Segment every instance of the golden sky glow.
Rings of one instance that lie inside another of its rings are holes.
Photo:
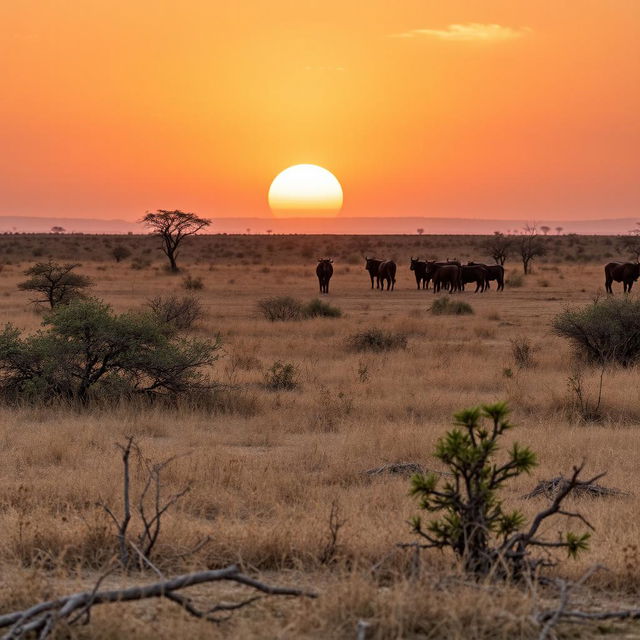
[[[410,215],[509,218],[601,218],[639,215],[640,197],[640,2],[636,0],[369,0],[360,3],[341,0],[245,0],[238,2],[207,0],[22,0],[0,3],[0,147],[0,214],[138,219],[147,210],[179,208],[208,216],[271,216],[266,197],[272,178],[286,167],[307,162],[330,168],[343,185],[346,200],[340,216]]]

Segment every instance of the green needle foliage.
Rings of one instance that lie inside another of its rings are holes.
[[[410,494],[418,498],[420,508],[430,513],[443,514],[423,525],[421,516],[415,516],[411,522],[413,531],[426,541],[421,548],[450,548],[461,560],[465,571],[479,575],[497,574],[506,577],[519,577],[544,562],[531,557],[531,547],[562,547],[572,556],[587,548],[589,535],[568,533],[564,538],[557,541],[549,541],[536,537],[540,524],[548,517],[557,514],[578,518],[588,525],[587,521],[580,515],[567,512],[562,509],[562,503],[572,489],[585,483],[578,479],[582,467],[576,468],[566,488],[559,491],[549,507],[537,515],[527,530],[525,516],[518,510],[509,511],[505,509],[499,494],[509,480],[532,470],[537,464],[536,456],[530,449],[514,443],[508,451],[504,461],[498,463],[499,439],[514,426],[508,419],[509,410],[505,402],[463,410],[455,415],[455,428],[438,441],[434,455],[449,468],[450,472],[444,481],[436,474],[417,474],[412,477]]]

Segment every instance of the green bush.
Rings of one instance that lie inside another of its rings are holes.
[[[216,352],[221,346],[218,338],[214,341],[180,338],[150,314],[132,313],[115,314],[107,303],[94,299],[79,299],[57,308],[45,316],[42,329],[24,338],[18,329],[8,324],[0,334],[0,392],[8,401],[50,401],[58,399],[76,400],[84,403],[93,398],[109,398],[138,395],[173,396],[211,389],[211,384],[200,369],[214,363],[217,358]]]
[[[289,296],[276,297],[264,299],[258,302],[258,307],[266,319],[273,321],[279,321],[300,320],[304,315],[304,308],[301,302]]]
[[[72,300],[82,296],[85,289],[93,285],[92,280],[88,277],[74,272],[79,264],[59,264],[50,260],[45,263],[37,263],[23,273],[30,277],[25,281],[18,284],[19,290],[32,291],[39,293],[42,297],[32,301],[36,303],[48,303],[51,309],[59,305],[68,303]]]
[[[403,334],[398,333],[396,334],[379,329],[370,329],[353,334],[348,339],[348,346],[355,351],[366,351],[381,352],[401,349],[405,349],[407,345],[407,337]]]
[[[433,315],[466,315],[474,313],[473,308],[467,303],[463,301],[454,301],[447,297],[440,297],[433,303],[430,310]]]
[[[554,318],[552,325],[554,333],[570,341],[577,355],[590,362],[602,365],[609,363],[617,363],[625,367],[637,363],[640,359],[640,301],[625,297],[599,300],[585,307],[575,310],[566,310]]]
[[[298,370],[296,366],[291,363],[284,363],[280,361],[276,361],[265,373],[265,384],[269,389],[274,391],[283,390],[292,390],[298,387]]]
[[[314,299],[305,305],[304,310],[304,315],[307,317],[327,317],[336,318],[341,317],[342,313],[339,308],[331,305],[330,304],[319,299]]]
[[[568,513],[562,509],[562,502],[574,488],[584,483],[578,478],[582,467],[574,468],[573,474],[554,496],[552,506],[539,513],[528,527],[521,510],[508,511],[503,507],[500,492],[509,480],[530,472],[537,464],[536,455],[529,449],[514,442],[504,456],[498,457],[499,443],[505,433],[514,427],[508,420],[508,407],[503,402],[464,410],[455,415],[455,428],[438,441],[434,456],[447,467],[446,477],[433,473],[414,475],[411,480],[411,494],[418,498],[420,510],[441,516],[424,524],[420,516],[412,518],[412,530],[423,539],[423,547],[452,550],[461,561],[465,571],[478,575],[511,578],[531,576],[545,564],[532,554],[536,547],[546,551],[551,547],[564,549],[571,557],[588,548],[589,534],[564,533],[558,540],[547,540],[540,533],[541,524],[557,513],[584,519],[578,514]]]

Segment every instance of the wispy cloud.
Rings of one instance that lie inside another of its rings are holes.
[[[415,29],[400,33],[390,35],[389,37],[396,38],[418,38],[425,37],[448,41],[456,41],[460,42],[467,41],[501,41],[510,40],[522,37],[531,32],[529,27],[515,28],[504,26],[497,24],[466,23],[464,24],[453,24],[449,25],[444,29]]]

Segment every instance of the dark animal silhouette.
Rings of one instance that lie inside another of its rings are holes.
[[[374,289],[374,277],[376,280],[376,288],[380,288],[380,278],[378,274],[379,267],[383,262],[383,260],[365,257],[366,263],[365,268],[369,273],[371,280],[371,288]]]
[[[385,280],[387,283],[387,290],[394,290],[396,278],[395,279],[397,266],[395,262],[391,261],[383,261],[378,268],[378,275],[381,285],[381,290],[384,290]]]
[[[451,293],[458,290],[460,286],[461,267],[453,264],[446,264],[436,268],[433,275],[434,293],[439,292],[443,288],[448,288]]]
[[[316,273],[319,281],[320,293],[329,294],[329,282],[333,274],[332,259],[318,259],[318,264],[316,269]]]
[[[411,257],[410,262],[410,270],[414,272],[415,277],[417,286],[417,289],[423,288],[427,288],[428,284],[427,275],[427,262],[416,258]]]
[[[495,280],[497,283],[497,290],[500,291],[504,290],[504,267],[498,264],[488,265],[483,263],[469,262],[468,265],[475,266],[483,266],[487,271],[486,289],[490,288],[489,282]]]
[[[435,273],[439,267],[444,266],[454,265],[460,267],[460,263],[456,260],[441,262],[443,261],[430,261],[426,260],[425,277],[425,288],[429,288],[429,283],[434,277]],[[443,285],[445,289],[448,289],[449,283],[445,282]]]
[[[613,262],[608,264],[604,267],[605,273],[605,288],[608,293],[613,293],[611,284],[614,282],[623,282],[623,291],[626,293],[630,292],[634,283],[640,275],[640,263],[632,263],[628,262],[624,263],[617,262]]]
[[[466,284],[476,282],[475,294],[479,291],[484,292],[487,284],[488,276],[487,270],[484,266],[476,265],[472,266],[466,265],[461,267],[461,273],[459,285],[461,290],[464,290],[464,285]]]

